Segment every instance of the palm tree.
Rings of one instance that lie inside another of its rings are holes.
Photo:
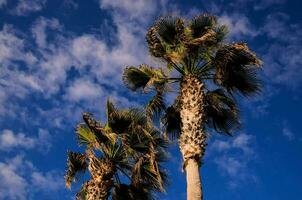
[[[128,200],[135,199],[145,199],[143,200],[153,199],[153,193],[157,191],[163,191],[166,183],[166,174],[162,169],[161,164],[165,159],[165,149],[166,143],[164,139],[160,136],[160,132],[153,126],[141,110],[137,109],[118,109],[109,101],[107,101],[107,123],[103,126],[97,121],[92,118],[91,114],[87,113],[83,114],[84,123],[79,124],[76,129],[76,134],[80,145],[85,145],[85,153],[81,153],[68,151],[67,170],[65,176],[66,185],[69,189],[72,182],[79,180],[79,176],[89,170],[91,178],[82,184],[82,188],[76,195],[76,200],[106,200],[110,196],[112,190],[112,199],[117,200],[122,200],[126,196]],[[128,179],[127,184],[121,182],[120,176],[123,176],[122,180]]]
[[[183,166],[187,175],[187,200],[198,200],[203,199],[199,169],[205,151],[208,129],[212,128],[219,133],[230,135],[240,126],[239,115],[235,100],[236,93],[242,96],[250,96],[256,94],[260,91],[260,83],[257,77],[257,72],[260,68],[261,62],[245,43],[240,42],[234,43],[227,43],[225,39],[228,31],[226,26],[218,24],[216,17],[208,14],[202,14],[195,17],[187,23],[184,19],[174,16],[168,16],[160,18],[148,31],[146,37],[150,54],[167,67],[165,69],[155,68],[142,63],[139,67],[129,66],[124,69],[123,80],[127,87],[134,91],[141,91],[145,93],[155,90],[154,95],[149,102],[146,109],[151,117],[159,116],[166,132],[173,138],[177,138],[184,162]],[[167,106],[164,97],[165,93],[177,91],[177,97],[172,105]]]

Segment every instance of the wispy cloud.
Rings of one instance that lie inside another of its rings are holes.
[[[227,140],[219,140],[217,139],[212,142],[209,147],[209,152],[211,157],[214,157],[214,162],[217,166],[219,171],[224,175],[228,177],[228,187],[233,188],[239,187],[241,183],[248,182],[254,182],[258,180],[255,174],[254,175],[250,169],[251,162],[256,158],[255,148],[254,150],[253,146],[255,142],[255,138],[248,134],[240,134],[234,138],[230,138]]]
[[[42,172],[36,169],[36,167],[31,162],[27,160],[22,155],[18,155],[14,157],[0,162],[0,180],[1,178],[0,187],[0,199],[18,199],[22,200],[29,199],[29,197],[34,195],[35,192],[40,191],[47,193],[56,191],[60,190],[64,188],[64,184],[61,176],[56,171]]]
[[[286,121],[283,121],[282,132],[282,134],[287,140],[292,141],[296,139],[296,134],[294,133],[289,125],[290,124]]]
[[[43,9],[47,1],[48,0],[18,0],[18,2],[15,8],[9,12],[12,14],[20,16],[24,16],[30,14],[30,13],[39,11]]]
[[[302,29],[302,24],[300,23],[297,24],[289,22],[289,16],[283,13],[275,13],[267,16],[266,22],[262,30],[266,34],[270,41],[270,43],[265,46],[265,52],[263,57],[265,65],[264,72],[267,77],[270,78],[271,83],[273,83],[286,86],[291,89],[295,90],[300,88],[302,81],[300,77],[302,76],[302,59],[301,61],[302,53],[301,47],[302,43],[301,35]]]
[[[7,0],[0,0],[0,8],[1,8],[7,4]]]
[[[51,146],[50,141],[50,137],[49,132],[43,129],[39,129],[38,133],[36,137],[30,137],[23,133],[15,133],[11,130],[6,129],[0,132],[0,150],[5,151],[10,151],[14,149],[32,149],[34,148],[43,150],[43,152],[47,152]]]
[[[233,39],[241,39],[245,37],[254,37],[258,35],[260,33],[255,29],[257,28],[253,27],[248,18],[243,14],[240,14],[238,13],[236,14],[229,15],[225,14],[220,16],[218,21],[220,23],[228,26],[230,32],[229,35],[233,41]]]

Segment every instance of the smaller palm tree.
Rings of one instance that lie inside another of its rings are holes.
[[[91,179],[83,183],[81,189],[76,196],[76,200],[97,200],[95,199],[106,200],[111,195],[113,200],[133,199],[142,199],[146,200],[154,198],[154,192],[163,191],[166,183],[167,178],[165,172],[161,169],[161,164],[165,159],[165,140],[161,138],[159,132],[148,120],[143,111],[136,109],[117,109],[108,99],[106,108],[107,112],[107,123],[102,126],[101,123],[93,119],[89,113],[84,113],[83,116],[84,123],[79,124],[76,129],[77,137],[80,145],[84,145],[86,150],[82,153],[68,151],[67,170],[65,176],[66,186],[70,189],[71,183],[79,180],[79,176],[88,170],[90,174]],[[127,180],[128,184],[122,183],[122,180]]]

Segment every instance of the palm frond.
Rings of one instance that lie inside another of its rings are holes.
[[[156,23],[155,25],[157,32],[157,33],[162,41],[170,45],[176,45],[180,42],[182,34],[184,33],[184,20],[178,17],[169,15],[170,16],[165,16],[160,18]]]
[[[215,16],[207,14],[202,14],[197,16],[196,16],[189,22],[189,26],[191,33],[192,37],[195,39],[200,37],[207,33],[208,30],[213,29],[217,26],[217,20]]]
[[[216,67],[215,79],[215,83],[225,88],[231,93],[235,92],[239,92],[246,96],[254,94],[260,91],[261,86],[260,81],[257,76],[257,73],[261,64],[261,62],[253,52],[249,50],[249,49],[245,43],[234,43],[232,44],[223,46],[218,50],[214,59],[214,64]]]
[[[128,131],[133,121],[132,120],[131,116],[129,115],[129,111],[124,110],[120,110],[113,113],[112,112],[109,118],[109,121],[107,122],[112,132],[116,133],[117,134],[122,134]]]
[[[77,180],[77,175],[78,175],[85,172],[88,166],[86,160],[87,159],[85,155],[83,154],[70,151],[68,151],[67,166],[67,170],[64,177],[65,179],[67,189],[68,188],[70,188],[72,182]]]
[[[76,193],[76,200],[86,200],[87,189],[89,182],[90,181],[88,181],[84,183],[81,188],[79,192]]]
[[[120,184],[118,184],[114,186],[112,193],[112,200],[153,200],[152,191],[148,186],[149,185],[141,185],[137,187],[132,185]]]
[[[76,129],[77,138],[80,145],[86,145],[90,147],[96,147],[97,143],[97,140],[95,134],[84,124],[79,124]]]
[[[159,166],[158,168],[159,170],[155,167],[157,164],[152,163],[150,159],[146,158],[146,156],[144,156],[137,159],[133,168],[132,173],[131,179],[132,183],[134,186],[138,186],[142,184],[146,184],[148,185],[155,190],[160,191],[164,191],[164,186],[167,182],[167,177],[164,171],[160,170]]]
[[[145,91],[145,89],[154,86],[162,85],[166,83],[168,81],[168,77],[164,73],[162,69],[156,69],[151,67],[147,65],[141,64],[138,68],[133,66],[127,67],[124,71],[123,76],[123,80],[126,86],[130,89],[134,91],[141,90]]]
[[[109,98],[108,98],[106,102],[106,110],[107,120],[107,124],[110,120],[112,115],[116,114],[117,110],[114,105],[113,102],[111,102]]]
[[[155,95],[151,99],[146,106],[146,111],[147,115],[151,117],[156,116],[158,116],[161,112],[161,111],[165,110],[166,106],[165,105],[163,94],[164,91],[160,90],[158,90]]]
[[[166,53],[164,48],[160,40],[157,35],[157,31],[155,27],[153,25],[148,31],[146,35],[146,40],[148,44],[149,50],[152,56],[160,58],[164,57],[165,53]]]
[[[225,25],[220,25],[222,26],[217,26],[214,30],[216,34],[216,42],[219,43],[223,41],[226,37],[229,32],[228,29],[229,28]]]
[[[105,133],[102,126],[101,126],[100,122],[97,122],[89,113],[85,112],[83,114],[83,119],[87,126],[95,135],[98,140],[98,141],[103,143],[109,140]]]
[[[161,120],[161,122],[163,125],[165,130],[165,134],[167,134],[173,140],[179,137],[179,136],[181,132],[181,123],[180,112],[180,108],[179,97],[177,97],[173,105],[168,107],[165,111],[165,112]]]
[[[223,133],[229,135],[230,135],[236,130],[240,127],[239,114],[239,112],[236,106],[236,104],[234,100],[231,96],[229,96],[221,89],[216,89],[218,90],[211,91],[206,93],[205,103],[205,109],[207,117],[207,125],[212,128],[213,128],[219,133]]]

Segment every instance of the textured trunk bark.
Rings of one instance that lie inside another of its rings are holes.
[[[87,184],[86,195],[86,199],[84,200],[107,200],[110,194],[110,191],[113,185],[113,176],[115,171],[112,163],[104,161],[105,160],[99,160],[94,154],[94,153],[89,150],[85,152],[87,153],[89,159],[89,163],[88,168],[90,172],[92,178]]]
[[[189,159],[187,162],[186,169],[185,167],[186,172],[187,184],[187,200],[199,200],[203,199],[202,191],[201,178],[199,172],[199,165],[196,160],[192,159]]]
[[[192,75],[186,75],[183,79],[181,83],[180,105],[181,127],[181,135],[179,139],[179,144],[180,148],[184,161],[184,167],[187,173],[187,200],[201,200],[202,196],[201,185],[199,171],[199,164],[204,154],[206,143],[206,134],[204,128],[205,119],[206,119],[203,108],[205,96],[204,91],[203,92],[204,87],[203,83],[196,77]]]

